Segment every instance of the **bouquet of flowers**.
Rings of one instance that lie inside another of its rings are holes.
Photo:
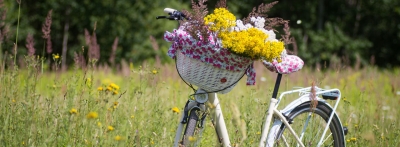
[[[262,60],[264,64],[269,70],[281,73],[290,73],[301,69],[304,63],[298,56],[286,55],[285,44],[290,43],[290,34],[288,21],[278,18],[268,18],[265,13],[277,3],[263,4],[254,8],[247,18],[241,20],[236,18],[226,7],[226,0],[221,0],[217,3],[216,8],[211,14],[208,14],[207,7],[204,3],[207,0],[201,0],[197,3],[192,0],[192,6],[193,12],[183,11],[189,19],[182,22],[180,28],[171,32],[165,32],[164,39],[173,43],[168,53],[173,59],[180,56],[186,59],[195,60],[202,63],[196,62],[196,66],[203,63],[213,67],[220,72],[225,72],[221,75],[230,75],[226,72],[232,72],[234,73],[228,83],[225,76],[214,77],[205,80],[212,81],[211,87],[219,85],[233,87],[245,72],[248,76],[247,85],[255,85],[255,72],[252,65],[253,61]],[[274,27],[283,25],[284,34],[281,40],[276,39]],[[184,80],[196,85],[203,84],[197,80],[193,80],[193,77],[187,77],[183,76]],[[187,67],[180,69],[178,65],[178,72],[190,72]],[[199,87],[209,91],[214,91],[206,86],[211,84],[209,83]],[[203,77],[198,79],[205,79]]]

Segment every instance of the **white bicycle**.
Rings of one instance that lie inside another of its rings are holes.
[[[259,145],[260,147],[285,146],[289,147],[296,146],[329,146],[340,147],[345,146],[345,134],[347,134],[347,128],[343,127],[341,122],[336,112],[336,110],[341,98],[341,94],[339,89],[322,89],[314,86],[282,92],[278,98],[277,96],[282,74],[278,73],[269,107],[267,111],[261,134]],[[217,135],[221,144],[228,147],[231,146],[227,129],[224,120],[219,101],[216,92],[208,92],[202,89],[198,89],[193,96],[194,100],[188,100],[184,108],[184,112],[177,128],[173,146],[198,146],[201,141],[202,132],[204,131],[207,116],[210,116],[212,122],[215,127]],[[170,16],[159,16],[157,19],[163,18],[173,20],[180,20],[185,17],[182,13],[173,9],[166,8],[165,10]],[[285,96],[296,93],[300,96],[290,103],[282,110],[278,110],[278,106]],[[333,100],[335,102],[333,107],[326,101]]]

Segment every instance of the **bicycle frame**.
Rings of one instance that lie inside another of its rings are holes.
[[[268,135],[273,135],[273,131],[269,134],[270,130],[271,127],[272,129],[271,122],[274,116],[276,122],[272,125],[279,125],[279,126],[283,123],[297,141],[299,146],[305,147],[301,140],[305,128],[299,136],[293,129],[289,123],[286,119],[284,115],[288,114],[297,106],[305,102],[310,101],[309,94],[312,87],[303,88],[295,90],[287,91],[281,93],[279,99],[273,98],[276,97],[282,75],[278,74],[278,77],[275,86],[272,98],[271,99],[262,131],[259,147],[264,147],[266,144],[273,145],[275,140],[273,139],[267,140]],[[230,147],[230,142],[228,133],[218,98],[216,93],[208,93],[208,101],[215,106],[215,112],[212,116],[213,121],[215,121],[215,126],[217,134],[219,137],[222,144],[227,147]],[[319,147],[323,143],[325,136],[330,124],[332,119],[336,114],[335,112],[340,101],[341,97],[340,92],[333,109],[323,98],[317,98],[318,102],[324,103],[330,107],[334,113],[331,114],[318,144]],[[279,112],[278,107],[284,96],[293,93],[299,93],[300,97],[293,101],[280,111]],[[182,114],[182,118],[177,129],[175,138],[174,142],[174,146],[177,147],[181,138],[184,124],[180,123],[183,119],[185,114]],[[337,89],[332,89],[326,90],[316,87],[316,95],[318,95],[334,91],[340,91]],[[189,109],[197,106],[189,103],[198,103],[194,101],[188,103]],[[207,108],[200,108],[204,111]]]

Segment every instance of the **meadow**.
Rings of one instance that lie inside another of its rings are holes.
[[[76,67],[66,72],[54,71],[46,71],[42,73],[37,60],[33,56],[24,67],[18,67],[1,68],[0,81],[0,130],[0,146],[144,146],[168,146],[172,145],[177,124],[189,95],[194,93],[179,77],[173,64],[161,65],[134,65],[130,63],[122,63],[120,69],[113,69],[106,66],[89,66],[85,68]],[[297,87],[309,87],[314,80],[321,88],[338,88],[342,90],[342,99],[339,105],[338,112],[341,121],[350,130],[346,137],[347,146],[400,146],[400,125],[399,121],[400,110],[398,106],[400,102],[400,69],[382,70],[372,67],[360,69],[343,68],[316,70],[306,67],[300,71],[290,75],[284,75],[279,92]],[[235,88],[227,94],[219,95],[221,104],[231,141],[234,146],[258,146],[262,122],[271,96],[276,74],[270,72],[260,64],[256,64],[257,74],[257,82],[255,86],[246,86],[244,77]],[[208,120],[203,138],[203,146],[218,146],[212,123]]]

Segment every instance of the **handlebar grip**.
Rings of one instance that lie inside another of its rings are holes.
[[[177,11],[177,10],[170,8],[165,8],[164,11],[166,13],[171,14],[176,11]]]

